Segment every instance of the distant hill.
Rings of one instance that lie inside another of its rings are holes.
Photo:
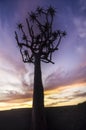
[[[85,107],[86,107],[86,102],[82,102],[84,103],[80,103],[76,106]]]
[[[86,102],[79,104],[75,106],[56,107],[46,108],[45,109],[47,122],[48,126],[48,130],[86,130]],[[0,130],[30,130],[31,120],[31,113],[32,109],[15,109],[11,110],[5,111],[0,111]]]

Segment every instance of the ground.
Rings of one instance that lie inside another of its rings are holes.
[[[45,108],[46,117],[48,126],[48,130],[86,130],[86,103],[84,103],[74,106],[59,107]],[[1,111],[0,112],[0,130],[28,130],[30,129],[31,121],[31,113],[32,109],[15,109],[17,110]]]

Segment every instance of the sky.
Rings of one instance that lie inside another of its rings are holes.
[[[20,22],[24,23],[28,12],[33,11],[39,6],[40,6],[46,9],[47,8],[51,5],[52,6],[56,9],[56,13],[53,27],[58,29],[65,30],[67,33],[66,37],[62,39],[61,43],[59,47],[59,50],[53,54],[53,60],[56,64],[50,64],[42,63],[42,76],[44,88],[45,102],[44,101],[45,107],[65,106],[70,105],[75,105],[82,102],[86,101],[86,0],[52,0],[14,0],[16,1],[8,0],[0,0],[0,110],[5,110],[19,108],[27,108],[32,107],[33,84],[34,70],[34,66],[31,64],[24,64],[21,57],[15,38],[14,32],[17,28],[16,27],[18,22]]]

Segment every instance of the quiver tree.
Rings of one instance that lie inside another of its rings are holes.
[[[44,111],[44,99],[43,88],[41,72],[41,62],[50,63],[54,63],[52,60],[52,54],[57,50],[63,36],[67,35],[66,34],[65,32],[58,30],[53,30],[53,22],[55,14],[56,13],[54,8],[50,6],[49,8],[45,10],[42,8],[38,7],[34,12],[28,13],[28,18],[26,18],[26,23],[27,31],[21,23],[18,24],[18,30],[20,33],[15,32],[15,37],[22,56],[22,59],[24,63],[33,63],[34,65],[34,84],[33,101],[32,120],[32,130],[46,130],[46,123]]]

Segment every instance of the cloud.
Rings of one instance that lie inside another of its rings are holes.
[[[33,82],[31,79],[32,76],[33,78],[33,73],[30,73],[29,72],[25,66],[23,65],[25,64],[19,64],[19,63],[14,61],[13,59],[6,55],[1,53],[0,66],[0,102],[19,102],[17,101],[23,102],[31,100],[32,96]],[[31,70],[29,71],[31,72]]]
[[[82,97],[86,97],[86,92],[82,92],[84,93],[80,92],[74,95],[75,98]]]
[[[32,88],[31,84],[29,85],[26,81],[22,80],[24,79],[24,75],[22,75],[22,74],[18,72],[18,73],[15,71],[5,69],[1,69],[0,72],[0,101],[4,101],[8,100],[7,101],[20,99],[31,98],[32,96]],[[28,78],[30,78],[29,76]]]
[[[45,83],[46,89],[58,88],[64,86],[75,84],[84,83],[86,83],[86,64],[84,65],[79,66],[77,69],[76,69],[72,71],[68,72],[63,71],[58,69],[56,72],[54,72],[47,77]]]
[[[18,93],[15,91],[9,91],[7,97],[9,99],[8,102],[12,102],[16,100],[16,101],[20,99],[24,102],[26,101],[30,101],[32,97],[32,91],[28,91],[24,93],[19,93],[18,91]]]
[[[78,16],[76,17],[75,17],[73,21],[75,25],[77,33],[80,37],[81,38],[85,38],[86,36],[86,18],[85,17],[83,18],[79,16]]]
[[[86,12],[86,1],[84,0],[79,0],[79,2],[80,8],[82,12]]]
[[[75,85],[74,87],[74,85],[70,87],[70,85],[68,88],[68,86],[64,88],[65,87],[61,87],[61,90],[60,88],[58,92],[58,89],[52,90],[54,91],[50,94],[45,95],[45,102],[46,106],[59,106],[64,105],[62,106],[67,105],[72,105],[73,103],[73,105],[78,103],[81,102],[86,101],[86,85],[85,87],[82,83],[81,85]]]
[[[61,99],[60,94],[57,94],[58,98],[54,98],[52,95],[47,97],[45,102],[46,106],[57,106],[63,104],[65,104],[73,100],[74,100],[75,97],[71,96],[72,95],[68,96],[67,97],[67,93],[65,97],[64,95]],[[47,102],[46,103],[46,101],[47,101]]]
[[[12,3],[6,4],[3,2],[4,3],[1,9],[4,9],[4,20],[1,17],[0,24],[0,30],[1,34],[0,39],[0,98],[1,102],[18,102],[19,99],[22,103],[22,101],[26,101],[31,99],[32,95],[33,78],[33,74],[28,65],[28,70],[22,61],[22,59],[19,51],[16,46],[16,41],[14,37],[14,32],[12,35],[12,33],[15,29],[16,23],[20,21],[23,22],[24,18],[26,18],[27,12],[31,10],[34,10],[36,6],[41,5],[45,6],[45,3],[48,4],[48,1],[42,1],[38,0],[35,2],[30,0],[26,0],[21,2],[21,0],[15,1]],[[81,40],[82,39],[85,39],[86,35],[86,18],[84,17],[84,13],[81,17],[82,12],[85,12],[86,8],[86,1],[84,0],[79,0],[80,4],[80,10],[79,12],[77,11],[79,8],[76,10],[76,4],[78,3],[73,1],[69,2],[64,2],[58,1],[60,2],[58,6],[60,5],[59,9],[63,8],[61,13],[59,16],[60,20],[61,28],[65,28],[64,27],[68,30],[69,30],[70,35],[69,39],[68,44],[65,44],[64,48],[66,48],[65,53],[68,51],[67,55],[63,56],[63,59],[67,59],[68,62],[63,62],[62,64],[65,64],[67,67],[67,71],[69,66],[70,69],[72,67],[70,67],[74,59],[74,57],[72,58],[73,54],[75,57],[75,55],[72,51],[73,43],[75,44],[75,40],[74,36],[75,34],[79,36]],[[71,85],[81,83],[85,83],[86,81],[86,65],[83,65],[77,68],[72,71],[70,71],[70,70],[66,72],[64,69],[57,69],[56,72],[49,74],[45,81],[45,90],[49,89],[59,88],[63,86],[64,87],[68,85]],[[81,96],[81,97],[85,96],[85,93],[77,92],[78,93],[73,93],[68,96],[69,95],[64,95],[64,99],[60,97],[62,96],[60,95],[56,96],[54,95],[48,99],[55,100],[55,101],[52,105],[70,101],[75,98]],[[83,53],[84,47],[80,46],[77,48],[77,52],[81,54]],[[55,0],[53,4],[57,7],[57,3]],[[10,8],[9,4],[13,6],[10,7],[12,8],[12,12],[10,12]],[[67,47],[70,43],[72,47],[67,48]],[[68,94],[70,92],[65,91],[64,93]],[[71,59],[69,53],[72,52],[71,54],[72,54]],[[57,97],[62,100],[57,100],[56,102]],[[64,4],[65,3],[65,13],[64,10]],[[69,7],[69,12],[68,10],[66,7]],[[57,19],[56,21],[56,26],[57,24]],[[77,60],[75,62],[77,65]],[[3,8],[3,6],[5,7],[7,8]],[[3,23],[2,24],[2,19],[3,21]],[[74,15],[73,13],[74,10]],[[79,15],[80,12],[80,17]],[[73,26],[72,24],[73,21]],[[76,40],[77,42],[77,37]]]
[[[15,91],[11,90],[8,89],[6,90],[5,91],[5,96],[3,96],[4,95],[4,92],[3,95],[2,94],[3,98],[0,98],[0,102],[11,102],[9,103],[13,102],[12,103],[16,101],[16,102],[20,101],[21,102],[31,101],[32,97],[32,93],[33,95],[32,91],[28,90],[30,91],[21,91],[23,92],[19,91],[13,90]]]

